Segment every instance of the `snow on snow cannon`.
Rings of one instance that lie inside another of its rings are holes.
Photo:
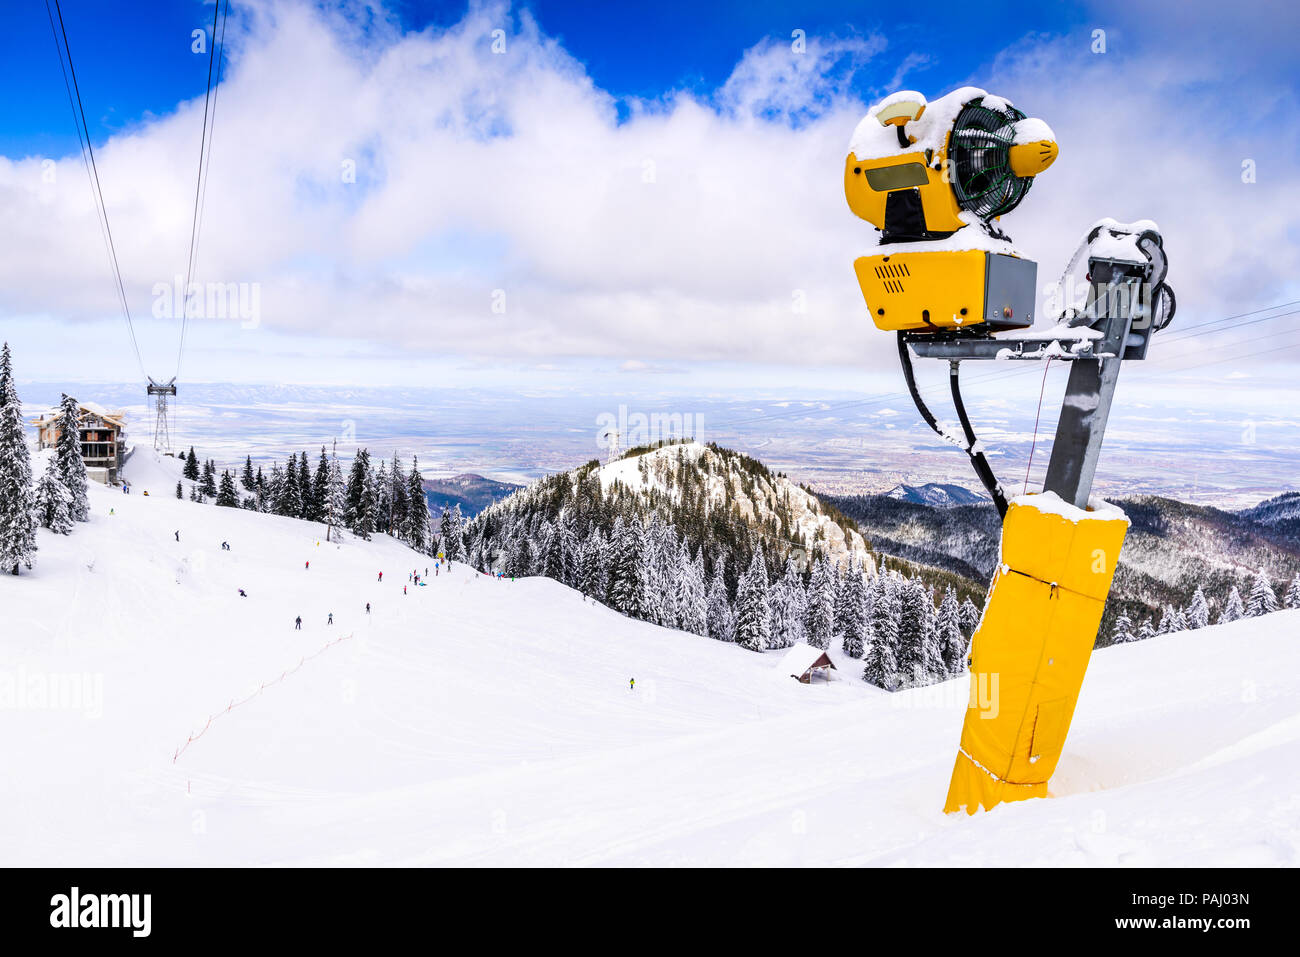
[[[845,168],[845,192],[851,210],[880,230],[878,252],[853,264],[870,314],[879,329],[896,332],[899,357],[912,399],[924,420],[939,435],[965,451],[1003,519],[1001,556],[969,654],[971,693],[945,811],[988,809],[1001,802],[1047,795],[1047,785],[1061,755],[1129,521],[1120,510],[1089,496],[1121,362],[1144,359],[1153,334],[1168,325],[1176,309],[1161,236],[1155,223],[1100,220],[1087,233],[1067,266],[1060,288],[1086,254],[1088,265],[1082,303],[1060,311],[1054,326],[1032,331],[1038,266],[1021,255],[995,221],[1021,203],[1036,176],[1056,160],[1058,148],[1050,128],[997,97],[967,86],[929,104],[919,92],[896,93],[877,104],[854,132]],[[1071,369],[1042,493],[1022,495],[1009,504],[976,436],[960,393],[960,363],[966,359],[1069,361]],[[948,360],[951,395],[961,432],[940,423],[919,394],[912,365],[912,355]]]

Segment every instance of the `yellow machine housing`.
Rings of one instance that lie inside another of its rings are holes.
[[[951,233],[967,225],[960,217],[961,210],[954,193],[943,174],[946,149],[928,164],[925,153],[919,152],[875,159],[860,160],[851,151],[846,159],[844,183],[846,199],[852,212],[881,229],[885,228],[887,203],[890,192],[912,189],[918,190],[927,230],[938,233]]]
[[[1059,762],[1128,525],[1123,516],[1074,519],[1035,505],[1032,498],[1012,501],[1003,524],[1002,561],[991,586],[982,620],[972,641],[970,670],[972,692],[945,808],[949,812],[965,809],[969,813],[1003,802],[1047,795],[1047,783]]]
[[[1037,265],[1032,261],[978,250],[952,251],[900,252],[858,258],[853,265],[867,306],[877,327],[886,331],[959,328],[984,324],[988,331],[1032,326]]]

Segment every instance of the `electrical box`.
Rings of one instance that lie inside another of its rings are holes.
[[[902,252],[858,258],[853,265],[875,326],[886,331],[979,327],[986,332],[1031,327],[1036,297],[1036,262],[980,250],[942,251]]]

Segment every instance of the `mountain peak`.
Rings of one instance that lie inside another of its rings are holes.
[[[900,484],[883,494],[888,498],[920,504],[942,507],[983,503],[988,500],[984,496],[958,485],[942,483],[926,483],[918,486]]]

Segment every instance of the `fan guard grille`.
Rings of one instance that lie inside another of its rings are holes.
[[[1032,177],[1017,177],[1011,171],[1008,154],[1015,137],[1014,123],[1026,116],[1014,107],[997,110],[984,106],[981,98],[972,101],[963,107],[956,120],[951,134],[948,155],[953,170],[952,184],[959,206],[986,221],[1009,212],[1017,206],[1032,185]]]

